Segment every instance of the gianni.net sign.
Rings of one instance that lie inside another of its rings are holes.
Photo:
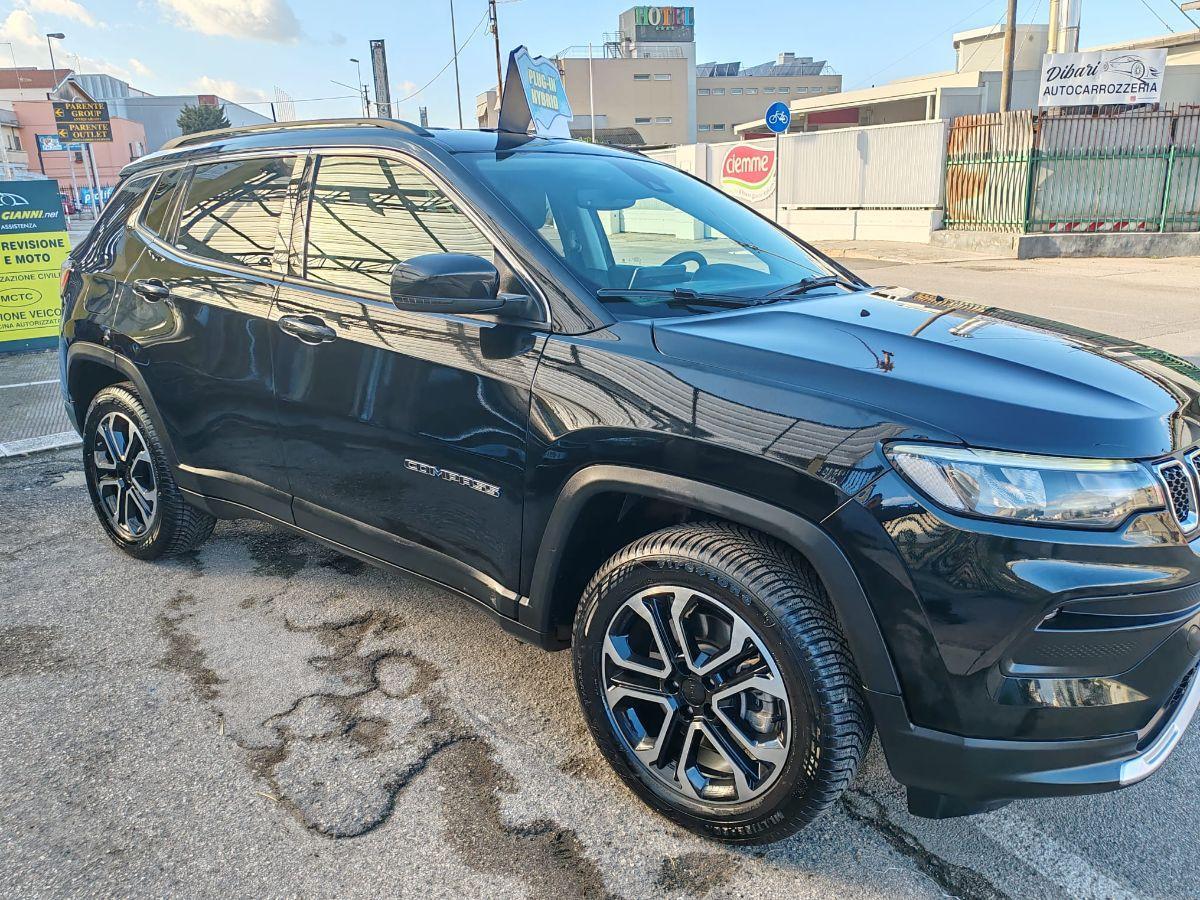
[[[58,334],[61,313],[59,283],[60,269],[69,251],[69,244],[57,183],[51,180],[0,182],[0,351],[28,346],[27,341],[52,338]]]
[[[1039,93],[1039,107],[1156,103],[1160,101],[1167,53],[1164,48],[1132,51],[1125,50],[1078,53],[1048,54],[1044,56]]]

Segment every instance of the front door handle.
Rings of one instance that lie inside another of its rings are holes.
[[[307,315],[303,316],[285,316],[279,319],[278,323],[281,330],[295,337],[304,343],[311,345],[317,345],[330,342],[336,339],[337,335],[336,331],[317,316]]]
[[[170,299],[170,290],[162,280],[156,278],[138,279],[133,284],[133,291],[141,298],[150,302],[160,302]]]

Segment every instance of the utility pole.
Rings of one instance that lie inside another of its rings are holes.
[[[1059,53],[1059,35],[1061,24],[1061,0],[1050,0],[1049,5],[1049,15],[1048,20],[1049,24],[1047,53]]]
[[[1003,65],[1000,106],[1002,112],[1010,111],[1015,49],[1015,40],[1017,5],[1017,0],[1008,0],[1007,15],[1007,25],[1003,48]]]
[[[370,111],[367,87],[363,81],[361,75],[361,64],[359,59],[355,58],[351,58],[348,60],[356,64],[356,83],[357,87],[356,92],[360,94],[362,105],[364,118],[370,118]]]
[[[459,130],[463,129],[463,123],[461,89],[459,78],[458,51],[458,46],[456,36],[454,5],[453,0],[449,0],[451,24],[453,61],[454,66]]]
[[[589,42],[588,49],[589,57],[588,55],[589,91],[589,116],[591,132],[591,143],[596,144],[596,132],[594,102],[593,65],[592,59],[593,55],[592,44],[593,43]]]
[[[503,78],[501,64],[501,57],[496,0],[489,0],[490,29],[494,36],[495,54],[497,78],[497,103],[501,102],[502,98],[503,83]]]

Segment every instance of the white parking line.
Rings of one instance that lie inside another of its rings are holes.
[[[73,446],[82,443],[80,437],[73,431],[52,434],[0,443],[0,457],[9,457]]]
[[[1023,862],[1044,878],[1065,890],[1065,896],[1082,899],[1113,900],[1138,897],[1137,893],[1128,886],[1105,875],[1059,840],[1041,829],[1029,817],[1008,808],[977,817],[971,823],[1000,847]]]
[[[58,383],[59,379],[48,379],[50,380],[35,381],[20,383],[8,384],[0,385],[0,389],[11,388],[18,388],[54,384]]]

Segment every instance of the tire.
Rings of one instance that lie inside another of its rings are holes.
[[[830,808],[850,784],[867,749],[873,726],[856,667],[826,592],[812,568],[791,549],[748,528],[717,522],[674,526],[635,541],[607,560],[585,589],[574,625],[573,657],[576,687],[588,725],[603,754],[628,786],[653,809],[693,832],[725,843],[766,844],[793,834]]]
[[[123,552],[144,561],[191,551],[211,535],[217,519],[187,504],[178,488],[165,455],[162,442],[132,384],[123,383],[101,389],[90,404],[83,428],[83,457],[86,480],[93,507],[107,535]]]

